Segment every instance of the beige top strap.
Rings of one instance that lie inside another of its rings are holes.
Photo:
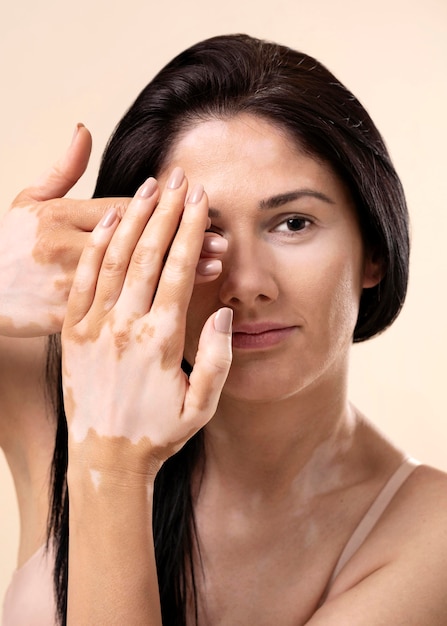
[[[353,556],[364,542],[398,491],[420,462],[415,459],[409,457],[401,464],[382,489],[377,497],[356,528],[346,545],[339,558],[327,587],[326,596],[335,579],[346,564]]]

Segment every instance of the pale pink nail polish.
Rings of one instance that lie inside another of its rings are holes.
[[[176,167],[172,172],[169,178],[167,183],[167,187],[170,189],[176,189],[180,187],[184,179],[184,170],[180,167]]]
[[[226,251],[228,247],[228,241],[223,237],[219,235],[213,236],[209,235],[205,236],[203,245],[202,249],[206,252],[218,253],[222,253]]]
[[[101,226],[105,228],[107,228],[111,226],[115,221],[117,216],[117,212],[115,208],[110,208],[104,215],[101,221]]]
[[[140,197],[147,199],[153,195],[157,189],[158,185],[156,180],[155,179],[151,177],[151,178],[147,179],[145,183],[140,187],[139,192]]]
[[[228,308],[221,308],[217,313],[214,319],[214,326],[217,331],[225,333],[230,333],[232,328],[233,313],[232,309]]]
[[[197,271],[200,275],[205,276],[216,275],[222,272],[222,264],[221,260],[217,259],[210,259],[208,260],[200,260],[197,266]]]
[[[200,184],[196,184],[193,188],[188,198],[187,202],[190,203],[194,204],[200,202],[203,196],[204,191],[204,187]]]

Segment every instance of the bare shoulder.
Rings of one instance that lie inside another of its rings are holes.
[[[447,474],[430,466],[422,465],[415,469],[399,490],[371,532],[337,578],[326,603],[309,623],[316,626],[320,623],[329,626],[341,623],[339,619],[347,619],[343,623],[373,626],[388,623],[398,626],[444,626],[447,622],[447,595],[444,590],[447,577]]]
[[[408,537],[415,539],[414,534],[418,530],[417,536],[420,537],[424,530],[434,532],[437,527],[441,535],[447,543],[447,473],[427,465],[420,465],[412,473],[399,490],[393,499],[378,526],[378,533],[383,526],[384,533],[393,530],[402,534],[402,542]]]
[[[432,567],[436,563],[442,567],[447,578],[447,473],[426,465],[420,465],[411,474],[397,492],[360,549],[359,554],[366,564],[370,561],[373,569],[394,562],[402,563],[402,568],[411,561],[416,568],[418,561],[425,570],[428,556],[432,555]]]

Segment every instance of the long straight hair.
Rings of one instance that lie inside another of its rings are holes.
[[[407,289],[409,252],[408,215],[401,185],[380,134],[363,106],[324,66],[312,57],[284,46],[241,35],[213,37],[195,45],[180,54],[167,64],[143,90],[116,128],[104,153],[94,193],[94,197],[119,196],[131,197],[148,176],[157,176],[167,163],[176,140],[181,134],[202,120],[227,119],[242,112],[263,118],[286,133],[301,150],[329,164],[348,188],[355,204],[366,249],[383,263],[384,275],[379,285],[363,292],[353,340],[362,341],[382,331],[394,321],[402,306]],[[153,529],[164,626],[186,626],[186,605],[191,599],[197,619],[193,554],[197,547],[195,532],[191,478],[199,461],[204,459],[203,434],[199,433],[161,468],[156,480]],[[55,405],[58,421],[53,467],[49,536],[55,545],[56,559],[54,578],[60,624],[65,624],[67,593],[68,552],[67,433],[61,385],[59,340],[51,338],[48,359],[48,377],[51,385],[56,385]]]

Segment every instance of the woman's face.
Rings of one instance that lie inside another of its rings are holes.
[[[347,189],[328,166],[301,152],[285,133],[263,119],[244,114],[231,119],[200,122],[182,135],[174,147],[168,165],[159,178],[164,183],[169,171],[178,164],[184,168],[190,185],[202,183],[209,198],[211,229],[228,240],[228,250],[224,257],[222,274],[216,281],[195,287],[187,321],[185,357],[193,364],[201,329],[208,316],[224,305],[234,310],[233,339],[233,362],[223,395],[240,399],[264,401],[289,397],[309,386],[344,378],[362,289],[376,284],[377,269],[365,256],[355,210]]]

